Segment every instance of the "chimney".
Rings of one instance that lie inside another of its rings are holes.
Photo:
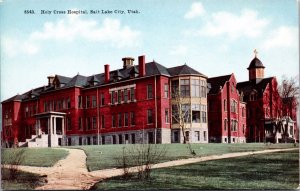
[[[107,63],[105,66],[105,83],[109,82],[110,78],[110,73],[109,66]]]
[[[123,59],[122,57],[123,65],[124,70],[125,68],[129,68],[129,67],[133,66],[133,64],[134,58],[130,57],[124,57]]]
[[[48,86],[52,86],[53,84],[54,78],[56,77],[52,76],[48,76],[47,79],[48,77]]]
[[[139,67],[139,77],[141,77],[145,76],[146,72],[145,71],[145,56],[143,55],[138,57]]]

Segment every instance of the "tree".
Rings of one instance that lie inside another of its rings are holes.
[[[278,87],[277,92],[278,90],[278,93],[274,92],[274,99],[272,103],[274,110],[273,119],[272,123],[274,127],[273,131],[274,139],[277,133],[281,133],[282,141],[285,142],[289,141],[289,138],[288,125],[291,121],[292,118],[292,120],[296,120],[295,115],[298,104],[299,91],[298,78],[299,77],[292,77],[288,79],[286,76],[283,76],[281,83]]]
[[[195,151],[193,150],[189,141],[187,137],[188,137],[186,130],[187,123],[190,123],[191,113],[190,115],[191,105],[191,100],[185,97],[180,96],[180,92],[179,92],[177,87],[173,85],[172,90],[172,102],[171,100],[172,108],[172,123],[178,124],[180,130],[183,138],[183,142],[184,144],[188,144],[188,148],[190,152],[192,155],[196,155]]]
[[[128,147],[123,147],[122,154],[116,158],[116,160],[119,165],[123,170],[123,177],[125,180],[131,178],[133,174],[130,174],[130,167],[135,167],[137,170],[137,179],[142,181],[146,180],[150,180],[151,178],[152,165],[162,160],[165,156],[167,152],[167,150],[165,146],[153,144],[140,144],[138,145],[132,145]]]

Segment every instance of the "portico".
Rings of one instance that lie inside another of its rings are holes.
[[[48,147],[52,147],[59,146],[63,145],[64,141],[63,141],[65,134],[65,115],[67,114],[60,112],[54,112],[50,112],[40,113],[35,115],[37,120],[36,125],[36,134],[40,137],[48,136]]]

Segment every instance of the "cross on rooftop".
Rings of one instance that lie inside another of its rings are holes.
[[[254,51],[255,57],[257,57],[258,51],[255,49]]]

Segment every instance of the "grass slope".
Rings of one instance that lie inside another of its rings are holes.
[[[119,167],[115,159],[116,158],[121,156],[123,147],[130,148],[128,147],[133,147],[136,145],[96,145],[90,146],[71,147],[76,148],[83,149],[87,156],[87,166],[89,171],[93,171],[103,169]],[[217,154],[219,155],[221,154],[235,152],[254,151],[267,149],[288,148],[292,148],[295,146],[292,144],[273,144],[269,145],[253,143],[249,143],[245,144],[192,144],[193,149],[198,156],[205,156]],[[165,157],[160,160],[159,162],[171,161],[172,160],[188,158],[192,157],[186,144],[159,144],[158,147],[166,147],[167,152]]]
[[[105,180],[96,184],[92,189],[99,189],[104,190],[108,189],[129,190],[139,190],[144,189],[148,190],[159,189],[230,189],[272,189],[296,189],[299,184],[299,150],[294,151],[289,151],[266,154],[254,155],[245,157],[241,157],[211,161],[182,166],[159,169],[154,169],[152,172],[152,177],[151,182],[142,182],[135,179],[128,180],[124,180],[120,177],[117,177]]]
[[[9,175],[9,170],[5,168],[2,168],[1,175],[1,188],[4,190],[33,190],[37,187],[42,185],[45,183],[45,179],[37,174],[30,173],[26,172],[20,171],[17,172],[17,176],[15,179],[11,179]]]
[[[68,155],[68,151],[62,150],[63,149],[43,148],[16,148],[19,149],[25,149],[25,153],[24,160],[21,164],[22,165],[35,166],[46,167],[50,167],[54,165],[57,161],[62,159],[66,157]],[[1,159],[3,165],[5,163],[11,160],[8,158],[10,157],[10,153],[13,152],[13,149],[1,149]]]

